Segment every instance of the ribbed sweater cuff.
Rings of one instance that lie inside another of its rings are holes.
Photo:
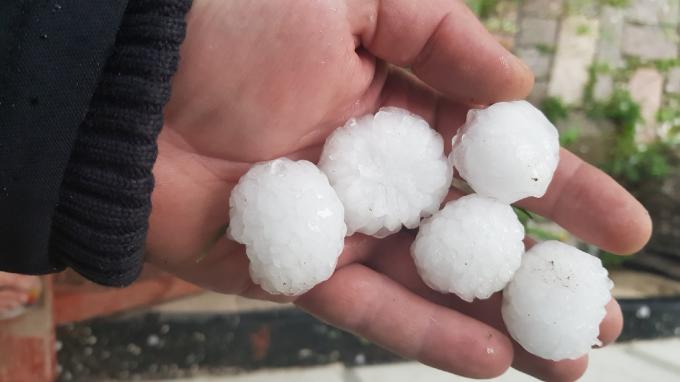
[[[163,123],[162,110],[170,95],[170,80],[177,67],[180,47],[186,32],[185,18],[192,0],[131,0],[128,6],[113,49],[102,74],[86,117],[80,127],[74,149],[66,171],[53,224],[51,238],[51,254],[90,280],[109,286],[125,286],[135,280],[142,268],[143,252],[151,206],[151,194],[154,184],[152,170],[157,154],[156,140]]]

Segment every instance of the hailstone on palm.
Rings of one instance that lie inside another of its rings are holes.
[[[608,277],[608,273],[598,258],[559,241],[548,241],[536,245],[524,254],[521,266],[503,293],[502,316],[510,335],[527,351],[542,358],[553,360],[576,359],[588,353],[592,346],[601,344],[598,339],[600,323],[606,315],[606,305],[611,299],[612,282]]]
[[[231,193],[230,200],[228,235],[236,241],[245,245],[250,264],[250,274],[253,281],[271,294],[300,295],[331,276],[336,266],[337,260],[343,249],[346,232],[343,206],[323,173],[313,164],[307,161],[294,161],[284,158],[254,165],[239,181]]]
[[[427,285],[433,289],[445,293],[454,293],[464,300],[470,302],[475,298],[485,299],[506,286],[519,267],[524,249],[524,228],[510,206],[480,195],[472,194],[448,203],[443,209],[421,223],[419,231],[411,249],[418,272]]]
[[[345,218],[349,234],[358,232],[379,237],[384,237],[400,230],[402,226],[409,228],[417,227],[422,217],[429,216],[437,211],[451,184],[452,171],[444,154],[443,139],[426,121],[404,109],[390,107],[381,109],[377,114],[349,120],[345,126],[338,129],[327,139],[318,165],[329,178],[330,183],[337,193],[345,208]]]
[[[484,109],[469,110],[466,122],[453,139],[453,148],[450,159],[455,168],[476,193],[510,203],[529,197],[542,197],[548,188],[559,161],[559,137],[555,126],[537,109],[526,101],[496,103]]]

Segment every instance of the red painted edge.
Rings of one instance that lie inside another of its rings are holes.
[[[55,284],[54,299],[54,317],[56,325],[61,325],[66,323],[85,320],[98,316],[108,315],[119,312],[136,308],[140,308],[153,304],[197,293],[203,290],[194,285],[158,271],[150,271],[138,281],[129,287],[121,289],[103,287],[87,282],[82,282],[76,285],[70,284]]]
[[[0,382],[44,382],[53,381],[56,376],[56,359],[54,325],[52,311],[52,285],[49,277],[43,278],[44,286],[44,292],[37,305],[32,307],[21,316],[11,320],[0,321]]]

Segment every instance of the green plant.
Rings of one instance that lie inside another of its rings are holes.
[[[545,44],[538,44],[534,46],[538,52],[545,55],[550,55],[554,54],[556,50],[554,46],[549,45]]]
[[[559,137],[560,141],[560,145],[566,147],[570,146],[577,142],[581,134],[581,130],[577,127],[571,127],[566,129],[561,132]]]
[[[599,3],[602,5],[616,7],[625,7],[629,5],[630,1],[631,0],[599,0]]]
[[[679,67],[680,67],[680,59],[675,58],[673,59],[662,59],[653,61],[653,63],[659,71],[666,72],[674,68]]]
[[[556,123],[562,120],[567,118],[569,113],[569,109],[567,105],[558,97],[548,97],[543,101],[541,105],[541,109],[546,116],[552,123]]]
[[[470,8],[480,19],[484,19],[488,18],[494,14],[496,10],[498,4],[500,0],[466,0],[467,4]]]
[[[617,89],[606,102],[596,102],[590,101],[588,113],[593,118],[602,118],[610,120],[615,127],[614,142],[608,161],[602,164],[602,168],[625,185],[630,187],[650,179],[659,179],[664,177],[669,173],[668,146],[663,142],[657,142],[647,145],[640,145],[635,141],[637,127],[642,120],[640,106],[631,96],[627,90]],[[667,117],[668,111],[665,111],[663,118]]]
[[[582,24],[578,26],[576,32],[577,35],[585,35],[589,33],[590,31],[590,29],[588,25]]]
[[[524,227],[526,231],[529,222],[534,218],[533,214],[528,211],[524,209],[519,207],[514,206],[512,207],[520,222]]]
[[[530,227],[525,228],[526,235],[530,236],[539,240],[546,241],[551,240],[564,241],[565,239],[564,235],[560,234],[560,233],[540,228],[536,227]]]
[[[604,267],[608,269],[619,267],[631,257],[629,256],[622,256],[611,253],[605,251],[599,250],[597,255],[602,262]]]

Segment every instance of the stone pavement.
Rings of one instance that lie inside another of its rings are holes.
[[[680,339],[673,339],[619,344],[591,352],[589,369],[580,381],[589,382],[616,381],[621,382],[671,382],[680,380]],[[184,380],[167,380],[178,382],[359,382],[375,382],[379,381],[400,382],[440,382],[473,381],[470,379],[456,376],[415,363],[410,362],[370,366],[347,368],[340,364],[332,364],[328,366],[312,368],[268,370],[233,376],[200,376]],[[503,376],[491,380],[502,382],[525,382],[537,380],[510,368]]]
[[[525,0],[521,1],[499,0],[501,5],[497,7],[500,13],[488,17],[485,21],[486,26],[531,67],[536,77],[536,86],[529,99],[539,106],[546,97],[556,97],[567,105],[577,107],[582,105],[587,87],[592,82],[594,99],[603,101],[616,89],[627,89],[635,100],[641,104],[645,128],[639,132],[639,142],[647,143],[666,134],[669,125],[678,121],[661,121],[656,115],[665,107],[678,107],[680,94],[680,72],[678,23],[680,18],[679,0]]]

